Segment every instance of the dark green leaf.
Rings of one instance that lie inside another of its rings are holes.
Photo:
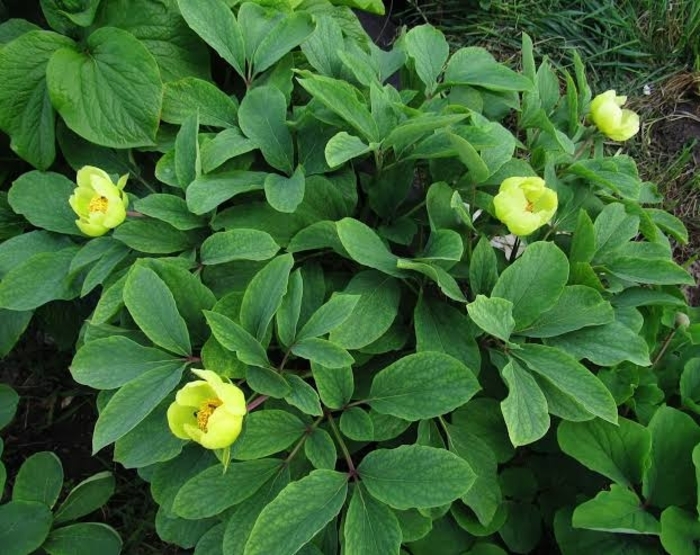
[[[398,555],[402,540],[402,532],[397,519],[391,509],[376,500],[366,492],[360,483],[355,489],[348,507],[343,531],[347,555]]]
[[[236,124],[238,106],[237,102],[211,83],[194,77],[189,77],[176,81],[166,83],[163,90],[163,103],[161,119],[166,122],[174,124],[183,124],[189,117],[198,116],[200,125],[219,127],[231,127]]]
[[[332,438],[324,429],[316,428],[307,438],[304,444],[304,451],[307,458],[314,467],[320,469],[328,469],[333,470],[336,464],[337,456],[336,448]]]
[[[524,76],[517,73],[498,62],[488,51],[480,47],[468,47],[460,49],[452,55],[445,70],[444,81],[447,84],[473,85],[495,91],[519,91],[530,90],[534,84]]]
[[[293,13],[282,18],[260,43],[255,51],[252,62],[255,72],[259,73],[269,68],[295,47],[302,43],[314,30],[314,25],[308,13],[301,11]]]
[[[236,353],[239,359],[244,363],[264,367],[269,365],[266,351],[260,342],[244,329],[232,320],[218,313],[205,311],[205,316],[214,336],[221,345],[227,349]]]
[[[201,245],[201,258],[202,264],[208,265],[225,263],[234,260],[267,260],[273,257],[279,251],[280,247],[268,233],[251,229],[237,229],[229,231],[216,233],[207,238]]]
[[[298,166],[296,170],[292,176],[288,178],[274,173],[269,174],[265,180],[264,187],[267,202],[276,210],[280,212],[293,213],[304,199],[305,189],[305,178],[303,166]]]
[[[527,445],[541,438],[548,431],[550,424],[547,401],[545,397],[534,378],[515,361],[511,360],[503,369],[502,376],[508,386],[508,396],[501,403],[501,409],[507,426],[509,438],[514,446]]]
[[[339,409],[349,402],[354,391],[354,379],[351,367],[335,368],[329,368],[313,363],[311,365],[313,377],[321,399],[324,405],[333,409]]]
[[[231,448],[232,459],[249,460],[257,459],[277,453],[286,449],[306,432],[306,426],[300,419],[288,412],[280,410],[259,410],[251,413],[245,418],[242,433]]]
[[[55,524],[69,522],[90,514],[105,505],[114,492],[115,488],[115,479],[111,472],[105,471],[94,475],[82,481],[71,490],[66,498],[57,509],[54,520]]]
[[[53,452],[43,451],[34,454],[25,460],[17,474],[12,493],[12,501],[19,501],[43,503],[49,508],[53,507],[62,489],[64,476],[62,464],[58,457]]]
[[[303,413],[315,416],[321,416],[323,413],[320,403],[319,396],[315,389],[300,377],[293,374],[289,374],[285,378],[290,388],[290,393],[285,396],[285,400],[291,405],[302,411]]]
[[[292,346],[291,351],[295,355],[326,367],[331,368],[338,368],[350,366],[354,363],[354,359],[346,350],[332,342],[327,340],[312,337],[298,341]]]
[[[240,170],[201,176],[189,185],[186,193],[187,205],[191,212],[198,215],[204,214],[212,210],[224,202],[239,194],[263,189],[265,180],[268,174],[263,172],[255,172]]]
[[[572,523],[574,527],[594,530],[609,531],[618,533],[647,534],[659,535],[661,530],[658,520],[646,511],[639,498],[634,492],[620,485],[612,484],[609,491],[602,491],[592,500],[588,501],[577,507],[573,514]]]
[[[42,545],[47,537],[51,528],[52,522],[51,510],[43,503],[20,501],[11,501],[0,506],[0,543],[3,547],[5,555],[27,555],[32,553]]]
[[[97,553],[104,555],[120,555],[122,546],[122,541],[118,533],[109,526],[101,523],[80,523],[66,526],[53,530],[42,547],[49,555],[90,555]]]
[[[489,334],[504,341],[508,341],[515,326],[515,321],[513,317],[514,306],[512,302],[503,298],[493,297],[489,298],[482,295],[477,295],[475,300],[471,303],[467,305],[467,311],[472,321],[480,328]]]

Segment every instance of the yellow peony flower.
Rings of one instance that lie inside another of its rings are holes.
[[[551,220],[557,209],[558,201],[556,192],[546,187],[544,180],[538,177],[512,177],[504,180],[499,188],[499,192],[494,198],[494,204],[496,216],[499,220],[506,224],[510,232],[515,235],[522,236],[528,235]]]
[[[243,419],[247,411],[244,394],[241,389],[234,385],[223,381],[219,375],[212,371],[193,369],[193,373],[204,379],[188,383],[177,392],[175,401],[169,407],[167,413],[168,424],[173,434],[179,438],[194,441],[209,449],[222,449],[231,445],[238,437],[241,431]]]
[[[627,96],[616,96],[615,90],[610,90],[598,95],[591,101],[590,114],[591,119],[602,133],[611,139],[617,141],[624,141],[632,137],[639,131],[640,125],[639,116],[633,111],[621,108],[627,100]]]
[[[128,204],[128,198],[123,190],[129,175],[122,175],[115,186],[106,172],[98,168],[90,166],[85,166],[77,172],[77,187],[69,199],[70,205],[79,218],[75,223],[83,233],[92,237],[101,236],[124,221]]]

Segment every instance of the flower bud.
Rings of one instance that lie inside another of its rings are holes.
[[[598,95],[592,100],[590,108],[590,115],[591,119],[601,132],[611,139],[617,141],[624,141],[632,137],[639,131],[640,125],[639,116],[633,111],[621,108],[627,100],[627,96],[616,96],[615,90],[610,90]]]

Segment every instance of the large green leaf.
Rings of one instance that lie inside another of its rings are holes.
[[[254,71],[259,73],[269,68],[295,47],[302,43],[314,30],[314,25],[308,13],[301,11],[292,13],[281,19],[258,45],[252,59]]]
[[[270,86],[262,86],[248,91],[241,103],[238,113],[239,125],[244,134],[258,145],[266,161],[273,167],[291,176],[294,169],[294,147],[291,134],[286,124],[287,102],[282,92],[277,88]]]
[[[700,539],[700,523],[695,515],[676,507],[668,507],[661,515],[661,532],[660,537],[662,545],[667,552],[671,555],[695,555],[696,547]]]
[[[657,409],[648,426],[651,436],[651,461],[644,474],[643,483],[643,494],[646,500],[655,507],[664,508],[674,505],[679,506],[689,505],[696,502],[697,485],[695,481],[695,471],[693,463],[693,449],[700,441],[700,428],[689,415],[667,406],[663,406]]]
[[[291,213],[295,212],[304,199],[305,189],[306,186],[303,166],[298,166],[293,175],[289,178],[272,173],[268,175],[265,181],[264,188],[267,202],[276,210],[280,212]]]
[[[165,222],[177,229],[185,231],[205,226],[203,219],[191,213],[188,208],[185,200],[178,196],[167,194],[157,194],[151,194],[138,200],[134,204],[134,209],[141,213]]]
[[[620,417],[617,426],[598,419],[586,422],[561,422],[557,431],[558,442],[563,452],[573,457],[585,466],[605,476],[626,487],[632,487],[641,482],[651,451],[651,438],[648,430],[636,422]]]
[[[351,314],[340,324],[331,330],[329,337],[330,341],[346,349],[360,349],[374,342],[387,332],[397,317],[400,299],[400,290],[397,280],[377,272],[369,271],[356,274],[343,292],[352,295],[361,295]]]
[[[335,295],[327,302],[320,307],[311,315],[300,331],[296,334],[296,339],[300,340],[308,338],[319,337],[328,333],[343,323],[352,313],[360,298],[360,295],[355,295],[340,293]]]
[[[94,453],[123,436],[138,425],[179,383],[185,366],[183,365],[177,370],[167,367],[154,369],[147,372],[129,382],[116,392],[101,412],[96,423],[92,443]]]
[[[593,499],[578,506],[573,514],[572,523],[574,527],[622,533],[659,535],[661,530],[658,520],[646,510],[635,493],[623,486],[612,484],[609,491],[604,491],[600,493]]]
[[[547,401],[542,391],[533,377],[516,362],[512,360],[503,368],[502,375],[508,387],[508,395],[501,403],[501,408],[511,442],[515,446],[527,445],[541,438],[548,431],[550,424]]]
[[[51,509],[59,497],[63,484],[63,468],[60,460],[53,452],[43,451],[34,454],[25,460],[17,474],[12,493],[12,500],[43,503]]]
[[[430,299],[425,297],[419,299],[414,312],[414,323],[417,351],[441,351],[459,360],[477,374],[480,370],[481,362],[481,355],[475,340],[475,329],[470,325],[468,316],[463,312],[442,301]]]
[[[244,294],[240,311],[240,317],[241,325],[259,341],[263,340],[272,319],[280,306],[288,285],[289,275],[295,261],[290,253],[275,258],[263,267],[250,282]]]
[[[54,523],[63,523],[72,521],[89,514],[103,506],[107,502],[114,492],[115,488],[115,478],[111,472],[105,471],[94,475],[82,481],[71,490],[65,500],[59,506],[55,514]]]
[[[195,237],[174,227],[168,223],[156,219],[146,218],[136,218],[128,220],[116,228],[112,236],[134,250],[142,253],[157,254],[165,254],[178,253],[193,247]]]
[[[404,273],[397,269],[398,257],[391,253],[374,231],[364,223],[352,218],[345,218],[336,223],[338,236],[343,246],[353,260],[365,266],[379,270],[390,275],[401,277]]]
[[[198,37],[188,26],[180,14],[176,0],[111,0],[107,2],[100,2],[100,18],[103,24],[123,29],[130,32],[145,45],[157,61],[163,81],[168,82],[188,77],[208,79],[210,74],[210,56],[207,48]]]
[[[333,409],[339,409],[349,402],[354,391],[354,378],[352,370],[350,367],[337,368],[333,369],[324,367],[320,365],[311,363],[313,377],[321,399],[324,405]]]
[[[404,445],[393,449],[378,449],[371,452],[362,460],[357,469],[363,484],[374,498],[396,509],[425,508],[438,507],[452,502],[465,494],[473,486],[475,474],[465,460],[445,449],[416,445]]]
[[[610,392],[604,384],[584,366],[579,363],[564,351],[543,345],[528,343],[520,350],[514,350],[511,354],[525,362],[532,371],[548,380],[554,386],[573,399],[592,414],[616,425],[618,416],[616,403]]]
[[[425,86],[426,96],[431,96],[436,86],[438,78],[449,55],[449,45],[442,32],[430,25],[421,25],[411,29],[403,38],[407,54],[413,59],[415,66],[415,71]]]
[[[42,545],[47,537],[51,528],[52,522],[51,510],[44,503],[21,501],[11,501],[0,506],[0,543],[3,547],[4,555],[27,555],[32,553]]]
[[[201,245],[201,262],[206,265],[219,264],[236,260],[254,260],[258,261],[270,259],[278,252],[280,247],[268,233],[251,229],[236,229],[229,231],[216,233],[206,239]]]
[[[123,294],[124,302],[132,317],[142,331],[157,345],[172,352],[182,355],[189,355],[191,351],[189,335],[185,321],[179,313],[172,293],[160,277],[153,270],[137,264],[131,270],[126,282]]]
[[[195,32],[235,69],[240,76],[245,78],[245,56],[243,39],[240,27],[231,10],[223,0],[203,0],[199,2],[193,2],[189,0],[178,0],[178,5],[182,15],[191,29]]]
[[[300,340],[291,347],[291,352],[300,357],[329,368],[340,368],[350,366],[355,362],[353,358],[346,350],[332,342],[324,339],[310,337],[305,339]]]
[[[268,174],[263,172],[256,172],[240,170],[231,170],[233,171],[201,176],[189,185],[186,192],[187,205],[193,213],[199,215],[207,213],[234,196],[244,193],[263,189],[265,180]]]
[[[513,314],[516,324],[516,331],[530,326],[540,315],[554,306],[563,291],[568,279],[569,271],[569,264],[565,254],[552,242],[536,242],[529,245],[521,257],[503,271],[492,291],[492,296],[502,298],[513,302]]]
[[[55,157],[55,113],[50,101],[46,81],[46,68],[50,58],[56,50],[74,45],[71,39],[49,31],[37,30],[23,34],[3,47],[0,53],[0,81],[3,85],[0,89],[0,128],[11,136],[11,148],[21,157],[37,168],[43,170],[51,166]]]
[[[245,418],[242,432],[238,439],[233,445],[231,451],[233,459],[242,460],[250,460],[257,459],[277,453],[286,449],[306,432],[306,425],[299,418],[288,412],[281,410],[269,410],[254,411]]]
[[[8,385],[3,383],[4,384],[0,384],[0,430],[10,423],[14,417],[20,398],[16,391]]]
[[[122,546],[122,541],[118,533],[111,527],[101,523],[90,522],[70,525],[53,530],[42,547],[49,555],[90,555],[97,553],[104,555],[120,555]]]
[[[369,402],[376,411],[412,421],[431,418],[447,413],[466,403],[481,388],[472,371],[458,360],[444,353],[424,351],[401,358],[375,375],[369,395]]]
[[[237,323],[223,315],[215,312],[204,311],[205,316],[215,338],[225,348],[236,353],[239,359],[244,363],[263,367],[267,367],[269,363],[265,349],[259,341]]]
[[[162,350],[141,345],[126,337],[118,335],[114,335],[86,343],[78,351],[73,359],[70,369],[73,377],[77,382],[98,389],[115,389],[148,371],[158,368],[170,367],[174,370],[180,367],[182,363],[180,359]]]
[[[155,143],[162,101],[162,84],[157,63],[145,46],[127,31],[112,27],[96,29],[87,39],[89,54],[70,48],[62,48],[53,54],[47,68],[47,81],[52,103],[63,118],[68,127],[82,137],[100,145],[119,148],[151,145]],[[139,80],[132,79],[135,74],[139,74]]]
[[[512,302],[503,298],[493,297],[487,297],[483,295],[477,295],[474,301],[467,305],[467,311],[471,319],[476,325],[487,333],[504,341],[508,341],[515,326],[515,321],[513,317],[514,306]]]
[[[347,555],[398,555],[402,540],[402,532],[397,519],[391,509],[376,500],[366,492],[360,483],[355,489],[348,507],[343,531]]]
[[[168,83],[164,87],[164,93],[161,119],[166,122],[176,124],[181,124],[188,118],[194,115],[198,115],[200,124],[215,127],[230,127],[235,125],[238,105],[234,100],[210,82],[192,77],[188,77],[180,80]]]
[[[53,172],[45,172],[33,171],[24,174],[15,180],[8,193],[9,204],[16,213],[21,214],[33,225],[54,232],[71,235],[81,235],[75,223],[77,217],[68,204],[68,199],[71,195],[76,185],[64,176]]]
[[[473,85],[495,91],[519,91],[530,90],[534,84],[524,76],[515,72],[496,60],[488,51],[480,47],[466,47],[460,49],[452,55],[445,70],[444,81],[447,84]]]
[[[323,469],[313,471],[305,477],[286,486],[279,495],[262,510],[253,528],[245,549],[245,555],[268,555],[272,553],[279,555],[293,555],[312,539],[318,532],[340,512],[347,495],[347,474]]]
[[[199,519],[216,515],[230,507],[243,501],[252,495],[266,482],[281,469],[282,461],[275,459],[259,459],[245,462],[232,462],[224,473],[219,465],[215,465],[198,474],[186,482],[178,492],[173,503],[173,510],[178,516],[188,519]],[[226,495],[220,494],[226,491]]]

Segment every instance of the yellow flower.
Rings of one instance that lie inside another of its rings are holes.
[[[179,438],[187,440],[193,440],[208,449],[222,449],[231,445],[238,437],[241,431],[243,419],[247,411],[244,394],[237,386],[223,381],[219,375],[212,371],[192,369],[193,373],[204,379],[188,383],[177,392],[175,401],[169,407],[167,413],[168,424],[173,434]]]
[[[70,205],[79,218],[75,223],[84,234],[94,237],[101,236],[124,221],[128,204],[128,198],[123,190],[129,175],[122,176],[116,185],[112,182],[108,174],[99,168],[89,166],[85,166],[77,172],[77,186],[69,199]]]
[[[639,116],[633,111],[621,108],[627,100],[627,96],[616,96],[615,90],[610,90],[598,95],[592,100],[590,110],[590,116],[592,120],[601,132],[611,139],[618,141],[624,141],[635,135],[639,130],[640,125]]]
[[[506,224],[510,232],[516,235],[523,236],[528,235],[551,220],[557,209],[558,201],[556,192],[546,187],[544,180],[538,177],[512,177],[504,180],[499,188],[499,192],[494,198],[494,204],[496,216],[499,220]]]

